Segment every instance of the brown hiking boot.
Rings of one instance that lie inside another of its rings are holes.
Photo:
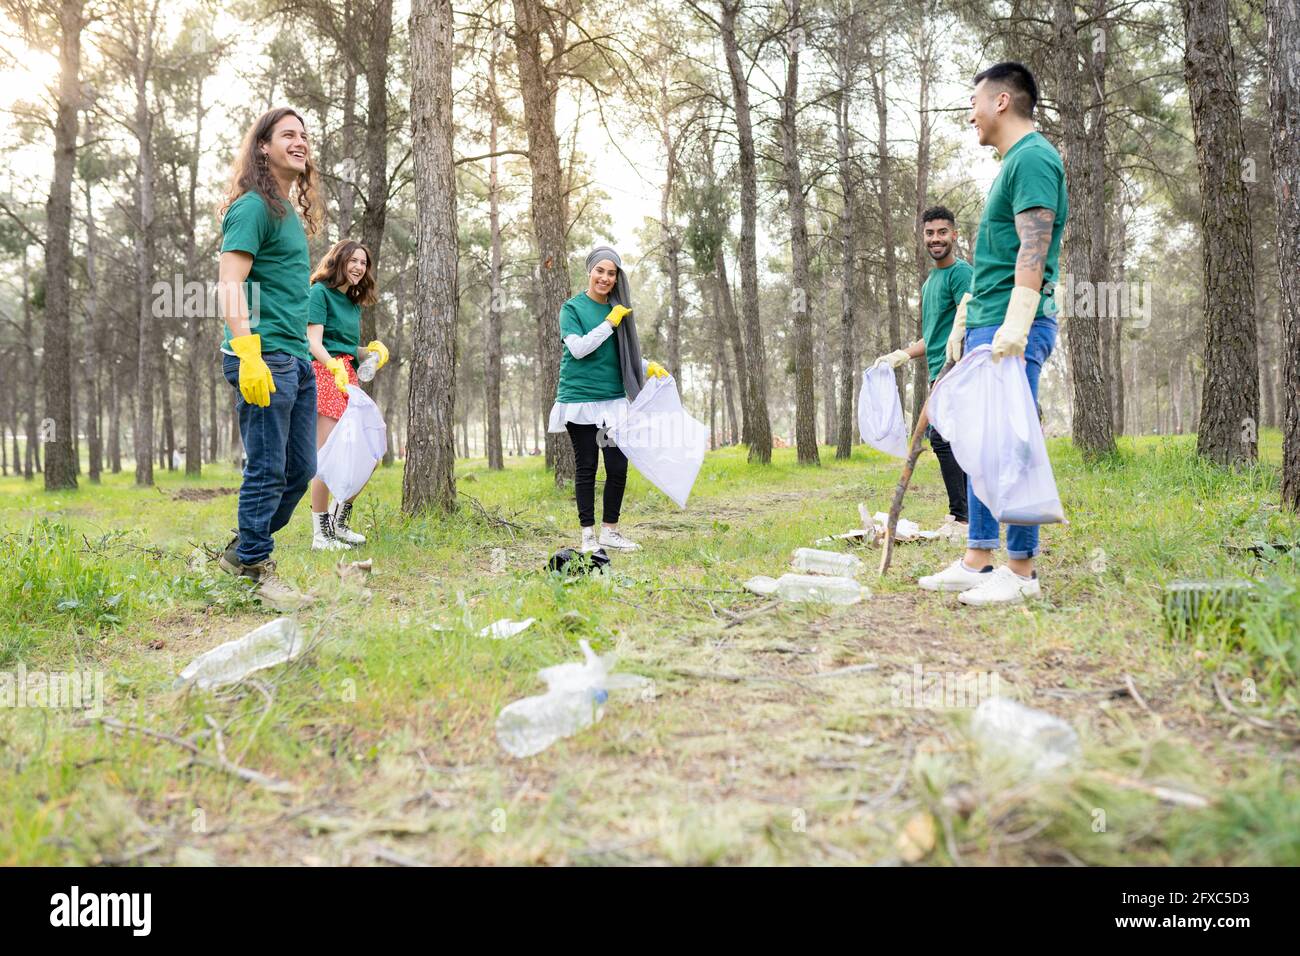
[[[226,548],[219,559],[219,566],[228,573],[247,578],[255,583],[254,594],[260,601],[281,612],[295,611],[310,602],[310,598],[281,580],[275,572],[275,562],[269,558],[254,564],[245,564],[240,561],[236,553],[238,533]]]

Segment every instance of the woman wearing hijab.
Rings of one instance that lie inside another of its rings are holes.
[[[588,289],[565,302],[558,318],[563,345],[556,400],[549,417],[548,432],[569,432],[575,454],[575,494],[582,534],[582,551],[591,552],[603,547],[632,551],[640,547],[619,533],[618,522],[626,482],[627,458],[605,435],[603,429],[623,419],[648,377],[666,377],[669,373],[659,363],[643,361],[632,312],[630,286],[620,257],[613,248],[599,245],[587,256]],[[602,529],[597,537],[594,519],[594,490],[599,451],[603,447],[606,478],[603,496]]]

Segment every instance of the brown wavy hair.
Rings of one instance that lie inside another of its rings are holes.
[[[368,247],[354,240],[341,240],[334,245],[318,263],[310,278],[311,283],[322,282],[333,289],[350,282],[346,272],[347,264],[358,248],[366,254],[367,264],[366,271],[360,282],[350,284],[346,291],[347,297],[354,303],[361,306],[371,306],[377,301],[374,259]]]
[[[276,125],[287,116],[294,116],[306,128],[303,116],[290,107],[280,107],[266,111],[252,125],[247,132],[232,165],[230,181],[225,198],[218,211],[219,221],[239,197],[250,191],[257,192],[275,216],[283,217],[288,211],[266,159],[259,146],[268,142]],[[304,171],[297,176],[295,183],[296,202],[308,236],[314,236],[321,225],[322,213],[317,172],[309,149]]]

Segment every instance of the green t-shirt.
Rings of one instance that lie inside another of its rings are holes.
[[[922,335],[926,349],[926,357],[930,380],[934,379],[942,369],[946,361],[946,346],[955,316],[957,306],[961,299],[969,290],[973,268],[966,260],[957,259],[948,267],[937,267],[931,270],[922,289],[921,301],[922,319]]]
[[[1061,239],[1068,213],[1067,191],[1063,163],[1057,150],[1039,132],[1032,132],[1016,142],[1002,159],[1001,168],[989,191],[978,232],[974,255],[973,296],[967,311],[967,329],[1001,325],[1015,284],[1015,267],[1020,245],[1014,219],[1016,214],[1038,207],[1055,210],[1055,220],[1045,264],[1043,280],[1045,285],[1056,282]],[[1053,296],[1042,296],[1036,317],[1057,314]]]
[[[254,256],[244,290],[250,313],[250,332],[260,336],[262,353],[283,352],[311,361],[306,336],[310,263],[307,239],[301,223],[290,207],[283,217],[276,217],[257,192],[251,191],[239,197],[227,210],[223,219],[221,252],[240,251]],[[230,329],[226,327],[221,349],[230,353]]]
[[[343,292],[322,282],[311,283],[308,301],[308,325],[323,325],[322,345],[332,358],[346,354],[356,359],[360,341],[361,308]]]
[[[563,344],[556,401],[566,403],[612,400],[625,397],[626,393],[620,368],[616,335],[611,335],[592,352],[580,359],[575,358]],[[571,334],[583,336],[604,322],[612,308],[610,304],[597,302],[583,292],[566,301],[561,309],[559,323],[561,340]]]

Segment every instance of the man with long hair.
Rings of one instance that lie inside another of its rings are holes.
[[[272,534],[286,525],[316,471],[316,385],[307,338],[308,296],[310,265],[307,234],[316,232],[320,218],[317,182],[304,123],[297,111],[283,107],[266,111],[249,129],[234,161],[229,189],[220,211],[222,234],[219,271],[219,297],[226,328],[222,347],[224,376],[236,391],[241,436],[245,450],[245,466],[239,495],[238,530],[218,562],[225,571],[254,580],[259,599],[280,610],[291,610],[303,604],[303,595],[276,577]]]

